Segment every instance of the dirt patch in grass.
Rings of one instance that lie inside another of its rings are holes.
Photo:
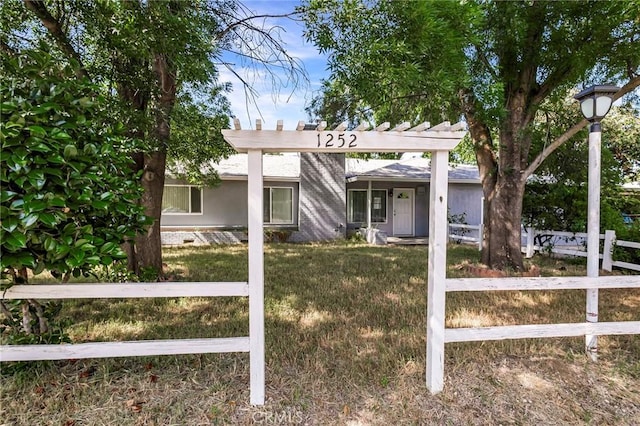
[[[584,338],[529,339],[509,341],[447,344],[445,352],[445,390],[432,396],[425,386],[426,248],[277,244],[267,246],[265,261],[266,361],[266,404],[260,408],[249,405],[248,354],[229,354],[109,359],[32,363],[20,372],[10,374],[4,363],[0,405],[0,425],[113,425],[306,424],[322,425],[509,424],[637,424],[640,417],[640,335],[600,337],[600,361],[592,364],[583,354]],[[75,322],[70,331],[74,341],[238,336],[248,334],[247,300],[237,298],[145,300],[141,301],[68,301],[61,312]],[[447,327],[460,326],[584,321],[585,296],[583,291],[454,293],[447,295]],[[165,262],[187,281],[246,281],[246,246],[172,249],[165,253]],[[602,321],[640,320],[640,290],[602,290],[600,308]],[[584,263],[539,257],[541,275],[584,275]],[[449,253],[449,276],[464,276],[459,264],[477,262],[478,251],[472,248],[452,247]]]

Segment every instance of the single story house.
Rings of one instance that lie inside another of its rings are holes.
[[[345,238],[348,232],[369,226],[390,236],[409,237],[428,237],[430,165],[429,159],[416,157],[397,160],[367,160],[348,158],[343,154],[300,153],[289,155],[263,155],[264,194],[263,216],[265,231],[282,240],[297,242],[320,241]],[[236,154],[215,166],[222,183],[214,188],[193,186],[167,176],[165,184],[161,225],[163,244],[204,243],[229,243],[245,240],[248,217],[247,192],[248,158],[246,154]],[[479,225],[482,219],[482,189],[477,166],[451,165],[449,171],[449,215],[464,215],[466,224]]]

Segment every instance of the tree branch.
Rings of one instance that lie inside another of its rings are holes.
[[[473,93],[470,89],[462,89],[458,94],[474,145],[474,149],[479,169],[480,177],[484,188],[495,186],[496,178],[497,160],[493,148],[493,139],[492,141],[490,130],[482,120],[478,119],[476,108],[476,99]]]
[[[218,33],[217,33],[215,37],[215,41],[219,41],[230,32],[234,30],[236,27],[244,25],[247,22],[255,19],[278,18],[288,18],[293,19],[292,17],[298,14],[298,12],[290,12],[292,13],[277,15],[272,15],[266,14],[249,16],[232,23]]]
[[[613,99],[614,101],[620,98],[631,91],[640,86],[640,75],[637,75],[634,77],[628,82],[614,95]]]
[[[497,80],[499,79],[498,73],[495,68],[491,63],[485,52],[476,44],[473,45],[480,59],[485,66],[487,70],[492,77]]]
[[[22,301],[21,307],[22,313],[22,326],[25,334],[29,335],[33,334],[33,330],[31,324],[33,317],[30,311],[29,306],[30,306],[28,301]]]
[[[537,91],[533,97],[531,101],[532,105],[539,105],[551,92],[553,90],[558,87],[559,83],[563,81],[570,74],[571,70],[571,66],[569,62],[565,62],[565,63],[548,76],[548,78],[539,86]]]
[[[566,132],[557,138],[540,153],[531,163],[524,172],[523,178],[526,179],[533,174],[546,158],[554,152],[559,147],[576,134],[588,124],[588,120],[584,119],[573,126]],[[640,86],[640,76],[636,76],[624,85],[613,97],[614,101],[616,100]]]
[[[8,320],[12,323],[14,320],[14,318],[11,312],[7,307],[4,302],[5,301],[0,300],[0,311],[5,317]]]
[[[76,71],[77,78],[90,77],[82,62],[81,57],[71,44],[69,39],[63,30],[60,22],[54,17],[53,17],[42,0],[24,0],[25,6],[38,17],[63,53],[69,57],[77,61],[80,66]]]
[[[5,53],[11,56],[16,56],[18,52],[10,46],[3,40],[0,39],[0,50]]]
[[[47,333],[49,329],[48,322],[43,309],[42,305],[37,301],[33,299],[28,299],[29,304],[34,307],[38,321],[39,328],[39,332],[37,334],[41,335]]]

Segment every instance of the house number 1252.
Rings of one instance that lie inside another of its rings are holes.
[[[327,148],[333,147],[342,148],[353,148],[357,147],[357,135],[352,133],[346,134],[342,133],[338,134],[337,138],[331,133],[318,133],[317,137],[318,139],[318,143],[317,147],[323,146]]]

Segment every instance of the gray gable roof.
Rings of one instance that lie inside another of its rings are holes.
[[[345,173],[347,181],[370,180],[424,181],[430,180],[430,160],[425,158],[414,158],[402,160],[394,160],[376,159],[368,160],[347,158],[345,162]],[[300,160],[299,155],[263,155],[263,173],[265,178],[287,180],[298,180],[300,176]],[[248,172],[248,159],[247,154],[235,154],[217,164],[212,166],[219,174],[223,180],[246,179]],[[478,167],[471,165],[449,165],[449,180],[453,182],[466,183],[480,183]]]
[[[298,155],[263,155],[263,177],[276,180],[298,180],[300,176],[300,160]],[[246,179],[248,175],[248,154],[235,154],[226,159],[221,160],[219,164],[211,165],[217,172],[222,180]]]
[[[347,181],[368,180],[427,181],[429,181],[431,176],[430,160],[426,158],[414,158],[403,160],[395,161],[384,166],[366,171],[360,172],[355,171],[347,174]],[[480,183],[479,171],[476,165],[458,165],[450,164],[448,174],[450,182],[469,183]]]

